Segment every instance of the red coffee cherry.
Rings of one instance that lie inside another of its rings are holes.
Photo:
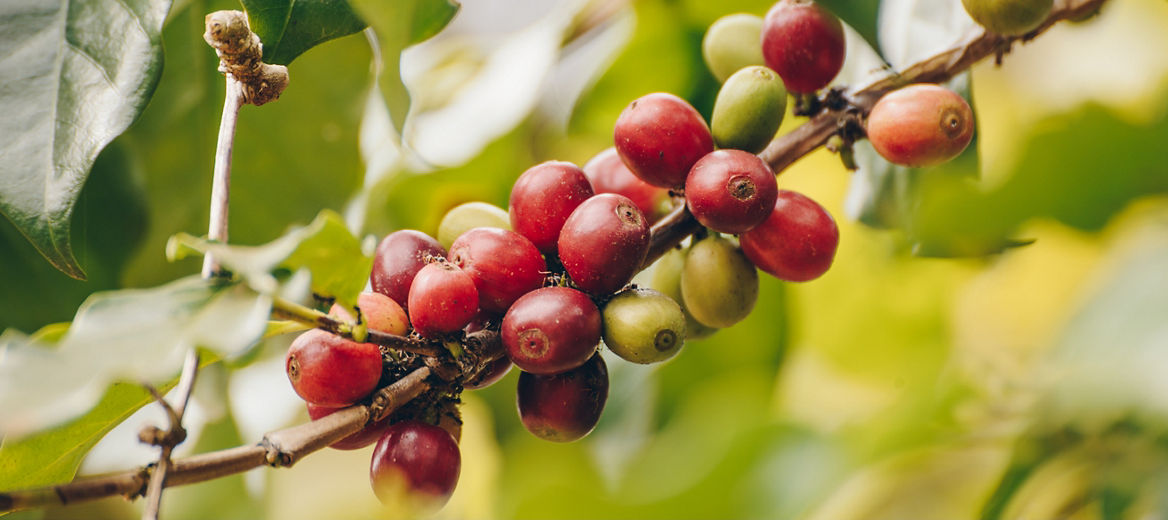
[[[554,254],[559,233],[565,221],[576,207],[594,194],[593,188],[582,170],[574,164],[560,161],[548,161],[529,168],[515,181],[510,196],[510,219],[513,230],[527,238],[544,254]]]
[[[828,85],[841,70],[845,55],[845,39],[842,24],[837,17],[811,0],[781,0],[770,9],[764,19],[761,41],[763,52],[767,65],[778,73],[788,91],[794,93],[811,93]]]
[[[892,163],[913,167],[928,167],[945,162],[961,154],[971,141],[974,130],[974,117],[971,107],[960,95],[944,87],[930,84],[916,84],[886,94],[873,106],[867,121],[868,138],[878,153]]]
[[[595,352],[601,337],[602,320],[600,311],[587,295],[574,289],[553,286],[535,290],[517,300],[505,315],[500,328],[503,344],[510,359],[524,371],[541,374],[548,374],[566,371],[581,365]]]
[[[714,150],[713,140],[709,129],[701,115],[690,104],[674,95],[665,93],[651,93],[635,100],[627,106],[617,119],[614,134],[615,147],[622,160],[635,175],[649,184],[664,188],[679,188],[684,184],[686,175],[694,163],[704,155]]]
[[[669,208],[669,190],[648,184],[633,174],[621,160],[614,146],[610,147],[596,155],[583,166],[583,170],[596,193],[613,193],[625,196],[634,202],[651,223],[666,214]]]
[[[826,210],[812,199],[792,191],[780,190],[773,212],[763,223],[740,236],[740,245],[747,258],[760,269],[779,279],[794,282],[808,281],[819,277],[830,268],[839,242],[839,232],[834,220]]]
[[[571,442],[586,436],[596,425],[603,410],[608,394],[609,381],[606,365],[598,352],[580,367],[557,374],[541,375],[521,372],[517,386],[517,404],[520,417],[527,430],[539,438],[556,442]]]
[[[372,444],[377,441],[386,429],[390,426],[389,414],[380,421],[370,422],[360,430],[330,445],[331,448],[342,450],[354,450],[363,448]],[[310,419],[315,421],[344,408],[324,407],[308,403],[307,410]]]
[[[366,325],[368,329],[396,335],[406,335],[409,330],[409,320],[407,314],[398,303],[386,295],[375,292],[367,292],[359,295],[357,304],[361,311]],[[347,310],[339,304],[334,304],[330,309],[329,314],[334,317],[345,320],[355,320],[354,316]]]
[[[408,517],[437,510],[447,502],[455,489],[461,468],[461,457],[457,443],[450,433],[440,427],[416,420],[409,420],[391,425],[379,439],[373,452],[370,470],[371,485],[377,498],[384,504],[395,508],[395,513],[403,513]]]
[[[385,236],[377,247],[370,277],[371,286],[374,291],[388,296],[402,306],[408,308],[408,298],[410,286],[416,274],[426,263],[426,257],[446,257],[446,250],[432,237],[417,230],[399,230]]]
[[[292,342],[286,356],[286,372],[294,390],[303,400],[315,405],[329,407],[342,407],[350,405],[370,394],[376,387],[382,372],[382,355],[377,345],[352,341],[319,329],[313,329],[303,333]]]
[[[767,163],[754,154],[739,150],[719,150],[709,154],[698,161],[690,172],[686,184],[686,199],[688,207],[698,221],[707,227],[723,233],[740,234],[758,225],[771,214],[778,191],[774,173]]]
[[[649,244],[649,226],[643,214],[629,198],[615,194],[599,194],[586,201],[577,208],[564,224],[558,243],[559,256],[565,270],[579,288],[592,294],[600,295],[613,293],[627,284],[638,270],[647,253]]]
[[[547,268],[543,257],[538,249],[526,238],[516,232],[494,228],[475,228],[459,236],[451,246],[448,258],[472,278],[478,292],[480,309],[489,314],[502,315],[512,303],[522,295],[542,286]]]
[[[472,277],[456,266],[444,260],[428,264],[418,272],[411,287],[409,295],[410,308],[409,313],[415,331],[427,338],[460,331],[477,315],[479,296]]]

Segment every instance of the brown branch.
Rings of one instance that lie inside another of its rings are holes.
[[[284,299],[277,298],[273,300],[272,316],[294,320],[332,333],[356,341],[372,343],[402,352],[406,352],[426,356],[439,356],[447,352],[440,342],[411,337],[395,335],[371,329],[367,330],[363,338],[354,337],[355,324],[347,321],[337,319],[327,314]]]
[[[182,422],[193,388],[199,365],[199,356],[196,350],[192,348],[188,352],[176,390],[177,394],[177,404],[173,406],[163,399],[159,392],[151,386],[146,386],[167,412],[170,426],[165,432],[153,426],[145,428],[140,432],[139,437],[142,441],[160,447],[160,457],[155,471],[151,474],[147,488],[146,501],[142,516],[143,520],[157,520],[160,510],[162,494],[172,466],[171,455],[175,447],[186,439],[187,434]]]

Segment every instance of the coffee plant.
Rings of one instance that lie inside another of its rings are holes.
[[[605,1],[557,2],[403,0],[187,2],[133,1],[0,6],[3,133],[0,203],[5,291],[0,314],[0,514],[18,518],[418,517],[951,518],[1152,518],[1168,514],[1165,313],[1168,309],[1168,95],[1168,5],[1158,0]]]

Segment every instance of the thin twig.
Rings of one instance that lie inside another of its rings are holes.
[[[353,334],[354,324],[343,320],[339,320],[327,314],[282,298],[274,298],[272,306],[272,313],[274,317],[289,319],[314,327],[319,328],[340,336],[350,339],[355,339]],[[364,338],[359,341],[375,344],[399,351],[428,356],[439,356],[447,352],[441,342],[425,340],[418,338],[396,335],[372,329],[368,329]]]
[[[192,348],[188,352],[176,391],[177,391],[177,405],[171,405],[152,386],[146,386],[167,412],[170,425],[166,432],[161,432],[156,428],[147,429],[140,433],[140,439],[161,447],[159,460],[152,473],[147,487],[146,502],[142,516],[143,520],[157,520],[159,515],[162,493],[172,466],[171,457],[174,448],[186,438],[186,432],[182,422],[198,371],[199,356],[196,350]]]
[[[208,240],[226,243],[228,239],[228,219],[231,165],[234,139],[239,112],[243,102],[243,91],[241,85],[230,75],[226,75],[226,91],[215,156],[208,234]],[[219,266],[211,254],[206,253],[201,275],[206,279],[219,274]]]

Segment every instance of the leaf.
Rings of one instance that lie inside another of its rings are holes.
[[[407,47],[433,36],[452,19],[459,9],[459,4],[451,0],[401,0],[389,2],[377,0],[352,0],[352,6],[369,24],[377,35],[377,42],[382,62],[380,78],[381,91],[386,100],[394,126],[400,135],[410,108],[410,96],[399,73],[401,52]]]
[[[274,295],[280,287],[275,275],[278,270],[296,272],[303,268],[311,274],[311,290],[316,293],[336,298],[341,304],[350,305],[356,304],[357,296],[364,288],[372,267],[371,253],[365,251],[361,241],[349,232],[340,216],[330,210],[325,210],[309,225],[292,231],[280,238],[263,246],[232,246],[213,242],[183,233],[173,236],[167,248],[167,256],[172,259],[180,259],[193,254],[211,253],[221,265],[240,276],[255,290],[263,294]]]
[[[160,77],[162,68],[161,29],[171,3],[167,0],[96,0],[83,2],[7,2],[0,6],[0,77],[5,78],[0,94],[0,135],[11,136],[0,141],[0,213],[7,217],[50,263],[71,277],[84,279],[86,275],[76,260],[70,244],[70,219],[82,187],[99,152],[130,125],[144,109]]]
[[[92,295],[78,310],[72,324],[56,348],[42,348],[20,333],[9,330],[0,336],[0,432],[7,436],[18,437],[74,417],[90,409],[110,383],[117,381],[142,381],[157,385],[176,376],[189,348],[202,347],[225,359],[232,359],[242,354],[258,340],[265,330],[270,309],[270,299],[238,284],[222,286],[196,277],[189,277],[155,288],[105,292]]]
[[[276,64],[288,64],[305,51],[324,42],[361,31],[366,25],[345,0],[240,0],[247,12],[250,28],[260,37],[264,50],[264,62]]]

